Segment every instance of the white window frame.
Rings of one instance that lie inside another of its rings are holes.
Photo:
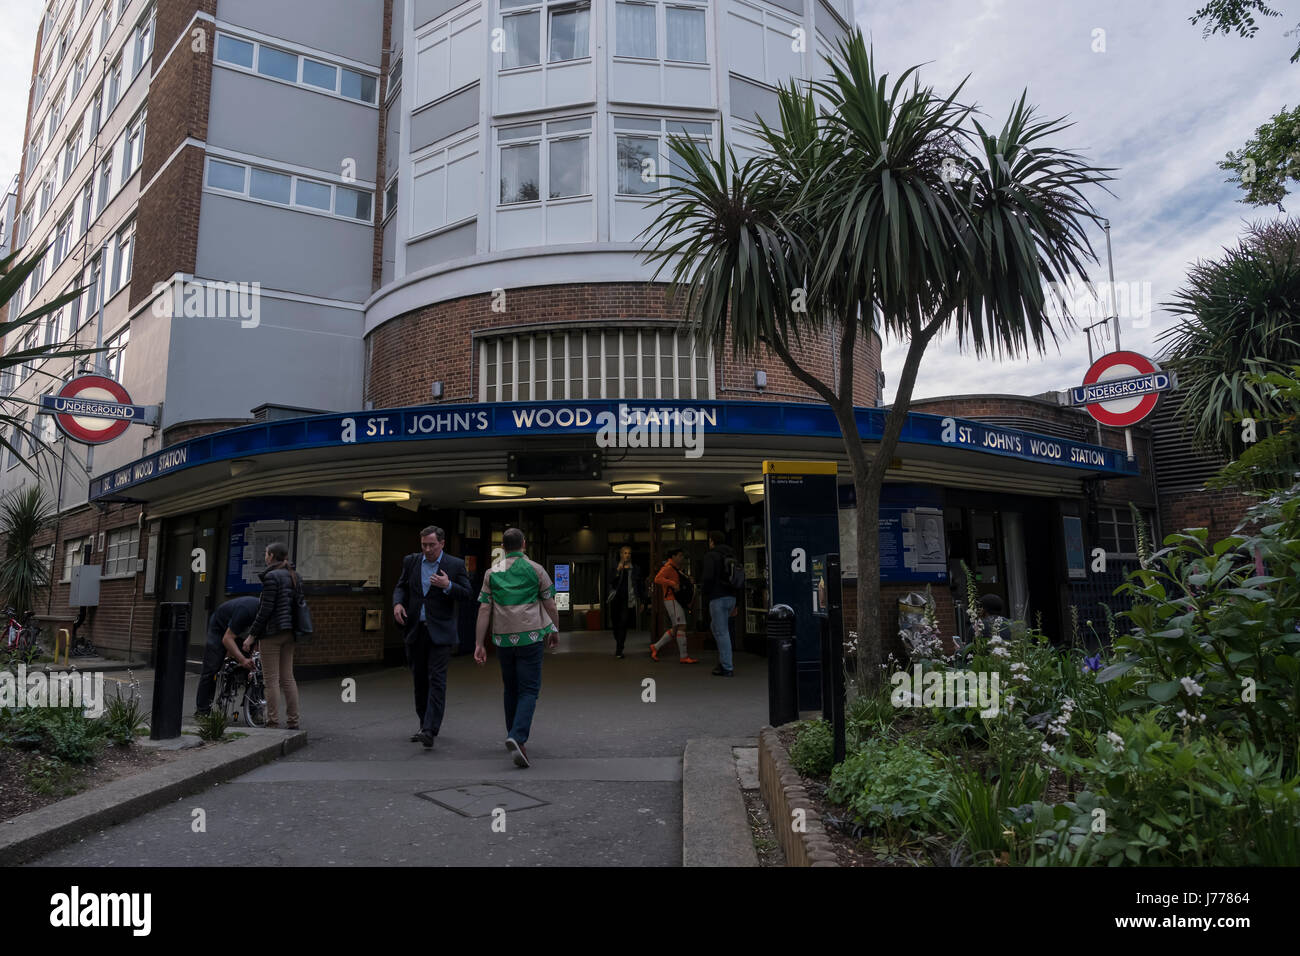
[[[115,234],[111,248],[113,258],[111,283],[105,295],[106,301],[113,297],[130,283],[133,266],[133,255],[135,240],[135,220],[133,217]]]
[[[108,532],[104,550],[104,560],[102,578],[122,578],[135,576],[140,547],[140,528],[134,525],[128,525]]]
[[[132,35],[133,51],[133,64],[132,77],[137,77],[152,54],[154,42],[156,9],[151,5],[137,22]]]
[[[65,558],[63,568],[63,574],[59,583],[70,583],[72,576],[72,569],[84,565],[85,550],[88,544],[93,552],[94,536],[89,535],[65,540],[64,545],[64,552]]]
[[[711,155],[716,155],[717,124],[713,120],[686,119],[658,116],[644,116],[629,114],[616,114],[611,117],[610,129],[611,137],[611,175],[612,193],[618,201],[635,200],[652,201],[658,197],[660,189],[673,184],[671,179],[657,180],[661,173],[672,174],[671,150],[668,141],[669,135],[685,136],[694,142],[706,144]],[[657,140],[658,148],[657,168],[655,173],[658,188],[641,193],[624,193],[620,191],[620,180],[618,162],[618,140],[620,136]],[[620,120],[629,120],[641,123],[658,121],[658,130],[625,128],[619,128]],[[701,127],[708,126],[709,132],[707,136],[699,129],[686,129],[688,125]]]
[[[495,129],[495,167],[498,171],[494,192],[493,205],[498,210],[528,206],[591,200],[595,194],[595,157],[593,153],[593,138],[596,124],[591,113],[524,124],[503,125]],[[555,142],[585,138],[587,142],[587,192],[563,197],[550,198],[550,168],[551,146]],[[499,171],[502,167],[503,150],[534,144],[538,145],[538,200],[502,201]],[[536,133],[502,139],[502,135],[536,126]],[[565,126],[583,120],[589,121],[586,129],[566,129]]]
[[[223,30],[216,34],[216,44],[224,37],[254,46],[252,67],[219,58],[217,54],[218,47],[214,46],[213,65],[240,72],[272,82],[295,86],[301,89],[378,109],[379,103],[380,74],[363,71],[322,56],[295,51]],[[263,73],[258,70],[263,46],[296,59],[295,80]],[[336,85],[332,90],[303,81],[304,58],[336,69]],[[349,74],[373,81],[373,96],[369,99],[351,96],[343,92],[345,74]]]
[[[251,164],[219,154],[209,154],[204,169],[203,190],[214,194],[241,198],[247,201],[335,219],[349,223],[373,225],[375,212],[374,192],[357,186],[332,182],[323,177],[301,176],[289,170],[268,166]],[[251,196],[251,172],[255,168],[271,173],[291,178],[290,202],[286,204]],[[328,186],[331,190],[331,208],[328,212],[314,206],[297,204],[297,185],[300,179],[321,186]],[[244,168],[244,185],[241,192],[210,184],[211,169],[214,162]],[[341,191],[355,192],[367,195],[370,200],[370,218],[360,219],[337,212]]]
[[[498,4],[495,26],[503,31],[501,35],[506,36],[506,19],[536,14],[538,25],[538,63],[522,63],[506,66],[506,53],[502,51],[497,62],[497,72],[501,74],[543,68],[553,64],[572,64],[590,60],[592,56],[594,17],[590,0],[526,0],[516,4],[507,5],[503,3]],[[588,17],[587,50],[583,55],[567,59],[551,60],[550,55],[552,14],[567,8],[586,8]]]
[[[110,378],[122,384],[125,373],[125,353],[130,341],[130,330],[129,326],[105,342],[105,367]]]

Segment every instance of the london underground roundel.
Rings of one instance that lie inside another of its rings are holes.
[[[54,398],[53,406],[57,426],[72,439],[85,444],[100,444],[113,440],[125,432],[136,419],[138,412],[126,390],[116,381],[102,376],[86,375],[69,381]]]
[[[1153,411],[1159,399],[1159,392],[1169,388],[1171,384],[1170,377],[1148,358],[1136,352],[1120,350],[1103,355],[1094,362],[1084,377],[1084,385],[1076,390],[1076,402],[1085,406],[1090,415],[1101,424],[1112,427],[1125,427],[1137,424]]]

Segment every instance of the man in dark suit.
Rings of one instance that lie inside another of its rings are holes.
[[[444,550],[445,534],[440,527],[428,526],[420,534],[421,553],[406,556],[393,598],[395,620],[406,627],[404,639],[407,658],[412,670],[416,708],[421,728],[409,739],[421,742],[426,749],[431,748],[440,728],[445,708],[447,665],[452,652],[458,643],[458,602],[472,599],[465,562]]]

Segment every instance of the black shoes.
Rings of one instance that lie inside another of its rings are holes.
[[[434,745],[434,735],[432,733],[421,731],[421,733],[416,736],[416,739],[420,741],[425,749],[432,749]]]
[[[725,669],[720,665],[719,665],[711,672],[713,676],[734,677],[734,669]]]
[[[423,731],[422,728],[413,733],[409,738],[410,742],[420,742]]]

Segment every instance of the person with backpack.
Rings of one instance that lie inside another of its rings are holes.
[[[258,575],[263,585],[257,612],[243,646],[247,654],[256,640],[259,644],[267,699],[267,728],[279,728],[280,697],[283,693],[287,729],[299,729],[299,695],[293,672],[293,660],[295,643],[293,608],[302,583],[288,557],[288,547],[277,541],[265,548],[264,559],[268,567]]]
[[[711,630],[718,648],[719,664],[712,672],[713,676],[732,677],[734,672],[729,625],[729,619],[736,614],[737,598],[744,587],[744,569],[731,547],[727,545],[721,532],[712,530],[709,535],[710,550],[704,555],[700,580],[700,585],[704,598],[708,602]]]
[[[693,599],[694,585],[683,571],[685,556],[682,549],[673,549],[654,580],[662,595],[668,626],[661,638],[649,647],[652,660],[659,661],[658,651],[675,637],[678,645],[680,663],[691,664],[699,662],[689,656],[686,637],[686,611]]]

